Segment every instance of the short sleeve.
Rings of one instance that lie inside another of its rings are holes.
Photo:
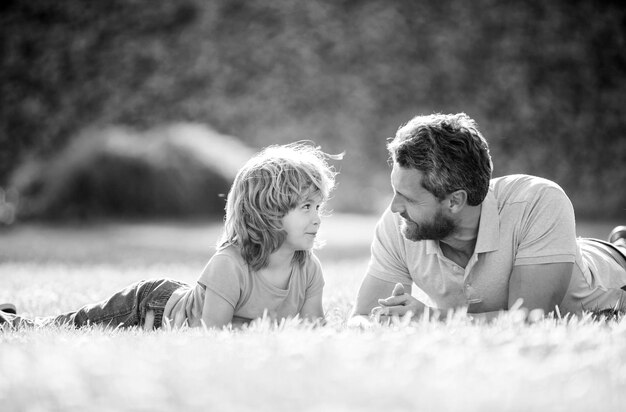
[[[307,283],[305,295],[306,299],[308,299],[322,293],[325,283],[323,276],[322,266],[319,260],[315,255],[311,254],[310,262],[307,265]]]
[[[523,265],[570,262],[574,262],[577,250],[574,212],[572,204],[562,189],[555,184],[540,188],[535,197],[529,205],[521,229],[519,245],[514,265]]]
[[[394,283],[411,284],[412,280],[406,262],[405,241],[400,229],[399,225],[389,207],[383,215],[377,224],[371,247],[371,256],[366,275],[370,275],[378,279]]]
[[[240,298],[242,287],[243,269],[239,263],[227,255],[221,254],[216,254],[210,260],[205,267],[198,281],[198,282],[224,299],[235,308]]]

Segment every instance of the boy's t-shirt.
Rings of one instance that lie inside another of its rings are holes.
[[[206,265],[196,284],[192,286],[183,286],[174,292],[165,306],[164,319],[173,327],[179,327],[186,323],[190,326],[200,326],[207,287],[222,298],[234,308],[233,324],[243,323],[262,316],[266,310],[269,318],[276,319],[292,317],[300,312],[305,301],[323,292],[324,282],[320,261],[312,253],[302,266],[294,265],[286,290],[277,288],[256,273],[250,270],[240,253],[238,248],[232,245],[216,252]]]

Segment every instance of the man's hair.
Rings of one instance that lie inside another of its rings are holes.
[[[224,232],[217,248],[222,249],[230,245],[237,246],[247,264],[255,271],[267,266],[270,254],[277,250],[283,243],[287,234],[283,229],[282,218],[299,204],[308,199],[318,198],[325,203],[334,187],[336,171],[325,162],[327,158],[342,158],[325,154],[320,148],[302,142],[292,144],[269,146],[249,160],[240,170],[236,176],[227,198]],[[297,251],[294,255],[294,262],[303,265],[311,251]]]
[[[388,150],[393,161],[401,167],[419,170],[424,174],[421,185],[440,200],[449,194],[460,189],[467,191],[469,206],[476,206],[482,203],[488,191],[493,167],[487,142],[479,131],[475,122],[463,112],[458,114],[436,114],[424,116],[416,116],[398,130],[395,137],[388,144]]]

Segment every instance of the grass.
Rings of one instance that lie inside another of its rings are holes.
[[[442,322],[419,321],[414,323],[356,328],[345,326],[349,311],[366,265],[374,218],[339,215],[326,219],[322,229],[328,245],[319,252],[326,274],[325,305],[329,325],[315,329],[294,320],[277,326],[261,319],[245,331],[216,331],[196,330],[159,331],[47,328],[0,333],[0,411],[131,411],[280,410],[331,411],[356,410],[484,411],[545,411],[623,410],[626,400],[626,322],[599,322],[592,319],[547,319],[531,325],[521,322],[516,313],[504,314],[491,324],[472,324],[459,313]],[[205,222],[184,223],[103,223],[86,227],[26,225],[0,232],[0,301],[13,301],[21,312],[30,315],[53,315],[105,297],[136,279],[167,276],[193,283],[211,252],[221,226]],[[604,238],[611,224],[579,224],[579,234]]]

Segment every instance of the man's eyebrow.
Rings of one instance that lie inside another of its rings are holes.
[[[394,188],[395,193],[406,199],[410,201],[414,201],[414,199],[408,196]]]

